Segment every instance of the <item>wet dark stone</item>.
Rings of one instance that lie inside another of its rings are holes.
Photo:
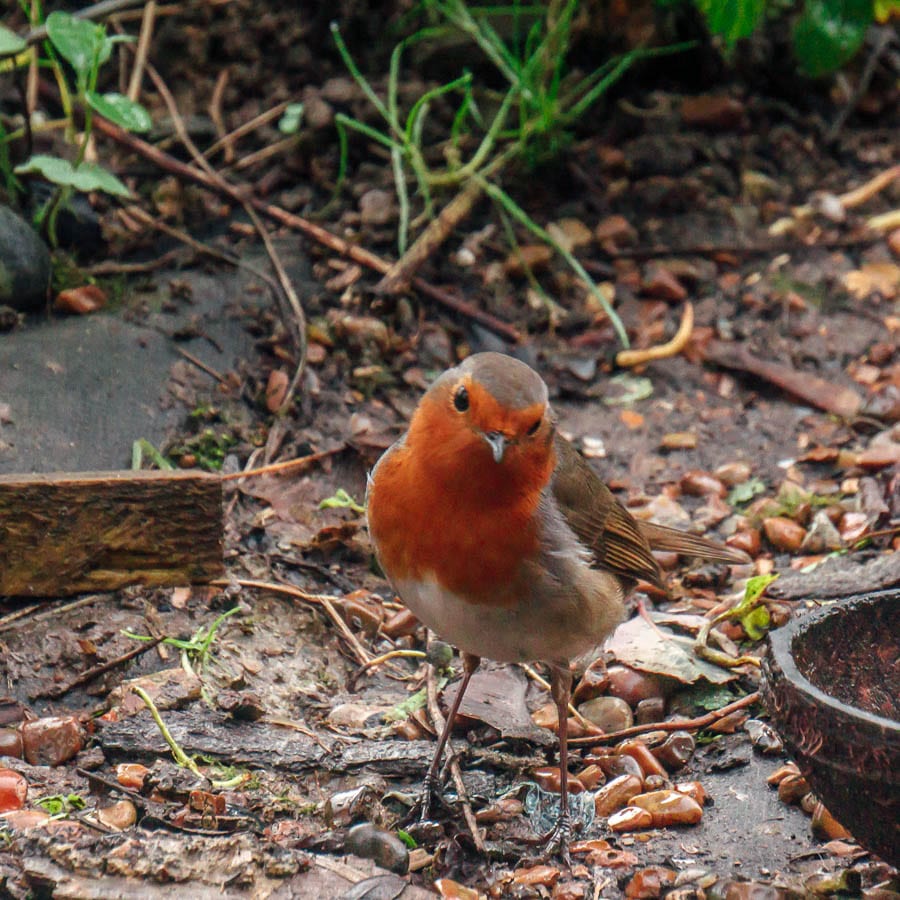
[[[0,303],[22,312],[36,311],[46,304],[51,274],[51,262],[49,250],[29,223],[7,207],[0,205]]]
[[[409,864],[409,852],[402,840],[392,833],[376,827],[370,823],[362,823],[350,829],[345,840],[345,850],[359,857],[371,859],[384,869],[400,874],[406,874]]]

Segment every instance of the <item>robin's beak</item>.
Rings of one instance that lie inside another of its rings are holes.
[[[504,434],[495,431],[482,434],[491,449],[494,460],[498,464],[502,462],[508,442],[508,440]]]

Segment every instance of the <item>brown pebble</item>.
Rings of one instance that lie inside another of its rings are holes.
[[[599,222],[594,231],[594,236],[597,242],[602,245],[610,244],[616,247],[628,246],[637,242],[638,236],[637,232],[629,222],[622,215],[613,215]]]
[[[9,757],[22,758],[23,754],[23,745],[22,738],[18,730],[13,728],[0,728],[0,757],[5,756]]]
[[[476,822],[480,824],[490,824],[511,819],[522,814],[524,807],[522,801],[512,797],[503,797],[493,802],[488,806],[481,809],[475,813]]]
[[[605,733],[612,733],[631,727],[633,723],[633,716],[630,705],[623,699],[613,696],[600,696],[578,706],[578,711],[589,721]]]
[[[27,795],[28,783],[24,776],[13,770],[6,768],[0,768],[0,814],[21,809],[24,805]]]
[[[50,816],[42,810],[34,809],[19,809],[4,814],[2,818],[3,823],[13,832],[24,832],[36,827],[42,826],[50,821]]]
[[[661,442],[661,448],[667,450],[671,450],[692,449],[696,448],[698,442],[697,435],[692,432],[671,432],[664,435]]]
[[[123,800],[97,811],[97,819],[107,827],[118,831],[122,831],[134,825],[137,819],[137,811],[135,806],[130,800]]]
[[[709,473],[701,470],[692,470],[685,473],[680,480],[680,486],[683,493],[693,496],[715,495],[723,498],[727,491],[723,482]]]
[[[683,767],[692,757],[696,746],[696,742],[693,736],[687,731],[675,731],[668,736],[663,743],[652,750],[653,755],[664,764],[669,771],[674,771]]]
[[[659,264],[653,264],[648,267],[641,284],[641,292],[647,296],[673,302],[681,302],[687,297],[688,293],[685,287],[669,269]]]
[[[590,764],[577,774],[577,778],[587,791],[592,791],[606,781],[606,777],[598,764]]]
[[[738,531],[727,538],[725,542],[727,546],[743,551],[753,558],[759,555],[761,548],[761,537],[759,531],[753,528]]]
[[[74,757],[81,749],[83,745],[80,726],[77,719],[72,716],[42,718],[26,723],[22,729],[25,760],[32,765],[43,765],[56,766]]]
[[[639,765],[644,776],[656,774],[666,777],[667,771],[642,740],[635,738],[622,741],[617,748],[619,755],[631,756]]]
[[[645,725],[658,722],[662,720],[665,714],[665,700],[661,697],[654,697],[642,700],[638,703],[635,709],[635,722],[639,725]]]
[[[538,727],[547,729],[556,732],[558,729],[559,719],[557,710],[554,703],[548,703],[534,711],[531,715],[533,723]]]
[[[598,791],[595,797],[595,809],[596,815],[601,817],[608,816],[628,804],[633,797],[641,793],[643,789],[642,779],[632,774],[625,774],[612,779]]]
[[[625,889],[625,895],[628,900],[652,900],[661,896],[664,890],[673,885],[677,877],[677,873],[673,870],[662,866],[651,866],[635,872]]]
[[[799,550],[806,535],[805,529],[792,520],[781,516],[775,516],[764,519],[763,526],[767,539],[776,549],[794,553]]]
[[[652,827],[653,823],[652,813],[639,807],[627,806],[609,816],[607,823],[611,830],[618,832],[624,832],[638,830]]]
[[[702,807],[709,801],[709,796],[702,784],[698,781],[688,781],[684,782],[679,782],[674,785],[674,790],[689,797]]]
[[[132,790],[139,791],[143,788],[144,780],[150,771],[145,765],[134,763],[123,763],[116,766],[116,780],[124,787]]]
[[[665,696],[665,685],[661,679],[648,673],[640,672],[623,665],[608,666],[609,688],[609,693],[625,701],[633,709],[641,700]]]
[[[646,810],[651,813],[654,827],[667,827],[671,825],[688,824],[696,824],[702,817],[702,807],[687,795],[673,790],[660,790],[654,792],[637,795],[630,801],[632,805]]]
[[[681,110],[681,118],[686,125],[700,127],[720,131],[730,131],[742,124],[744,117],[744,104],[739,100],[727,95],[706,94],[693,97],[686,97],[682,103]]]
[[[512,275],[522,275],[526,270],[537,271],[547,268],[553,256],[554,250],[547,244],[542,243],[538,244],[521,245],[516,252],[510,253],[503,264],[505,271]]]
[[[534,770],[532,776],[535,782],[544,790],[553,793],[559,793],[561,786],[561,775],[559,767],[555,766],[545,766]],[[570,794],[577,794],[584,792],[584,786],[572,773],[568,773],[568,790]]]
[[[714,475],[719,479],[727,486],[731,487],[746,482],[750,477],[752,473],[751,467],[748,463],[741,461],[736,461],[719,466],[714,471]]]
[[[654,774],[650,774],[644,780],[644,792],[647,793],[655,791],[672,789],[672,785],[668,779],[660,775]]]

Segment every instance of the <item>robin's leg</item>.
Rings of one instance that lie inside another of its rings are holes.
[[[431,763],[424,779],[422,795],[419,802],[420,808],[420,821],[427,819],[436,796],[440,793],[439,775],[441,760],[463,697],[472,676],[480,664],[480,657],[463,652],[462,656],[463,664],[463,677],[445,721]]]
[[[567,665],[550,664],[551,672],[551,694],[557,708],[558,720],[560,783],[560,809],[555,826],[540,839],[545,847],[536,861],[545,861],[558,854],[566,865],[571,865],[568,847],[572,826],[568,803],[568,761],[567,738],[568,708],[570,700],[573,677],[571,670]]]

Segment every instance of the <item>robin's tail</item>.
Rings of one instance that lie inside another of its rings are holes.
[[[708,560],[735,563],[750,563],[750,557],[742,551],[730,548],[711,540],[648,521],[639,520],[638,528],[653,550],[675,552],[683,555],[703,558]]]

